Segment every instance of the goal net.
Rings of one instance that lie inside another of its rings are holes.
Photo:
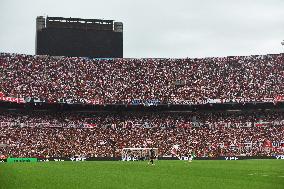
[[[157,159],[158,153],[158,148],[123,148],[122,151],[122,161],[131,161],[148,160],[150,157],[150,150],[153,149],[155,154],[155,158]]]

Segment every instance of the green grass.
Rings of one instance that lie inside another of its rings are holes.
[[[219,161],[215,160],[209,161],[201,160],[190,163],[183,161],[158,161],[155,166],[147,165],[147,162],[103,162],[99,161],[91,162],[49,162],[27,163],[0,163],[0,188],[3,189],[43,189],[48,188],[52,189],[63,188],[69,189],[86,188],[110,189],[114,188],[131,189],[139,188],[142,189],[179,189],[190,188],[195,189],[200,188],[221,189],[284,189],[284,160],[250,160],[228,161]]]

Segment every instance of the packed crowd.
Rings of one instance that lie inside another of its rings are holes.
[[[159,156],[171,156],[173,145],[179,145],[178,154],[186,154],[190,150],[194,151],[198,157],[205,157],[247,155],[246,156],[284,154],[284,112],[236,112],[184,113],[122,113],[114,115],[110,113],[65,113],[35,112],[0,112],[0,155],[19,157],[72,157],[76,156],[87,157],[106,157],[121,156],[121,152],[123,148],[154,147],[159,149]]]
[[[236,99],[242,99],[245,101],[262,101],[267,98],[274,98],[278,96],[284,96],[284,54],[268,55],[224,57],[217,58],[183,59],[98,59],[76,58],[24,55],[0,53],[0,90],[5,96],[14,97],[35,97],[46,99],[51,102],[55,102],[59,99],[85,99],[108,104],[128,103],[135,99],[146,100],[152,99],[160,101],[162,103],[182,103],[186,101],[198,103],[210,99],[219,99],[228,101]]]

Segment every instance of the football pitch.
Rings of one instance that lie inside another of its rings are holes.
[[[74,189],[87,189],[91,188],[106,189],[112,189],[116,188],[127,189],[133,189],[137,188],[142,189],[179,189],[190,188],[195,189],[199,188],[216,189],[284,189],[284,160],[240,160],[236,161],[212,160],[196,160],[191,163],[184,161],[157,161],[155,166],[148,165],[147,162],[132,162],[110,161],[76,162],[49,162],[27,163],[0,163],[0,189],[55,189],[59,188]]]

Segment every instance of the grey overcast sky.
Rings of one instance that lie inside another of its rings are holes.
[[[284,53],[284,46],[281,46],[281,41],[284,40],[284,0],[138,0],[36,0],[0,0],[0,52],[8,52],[30,54],[35,54],[35,20],[38,15],[49,16],[112,19],[124,22],[124,57],[132,57],[136,58],[145,57],[202,57],[219,56],[260,54]]]

